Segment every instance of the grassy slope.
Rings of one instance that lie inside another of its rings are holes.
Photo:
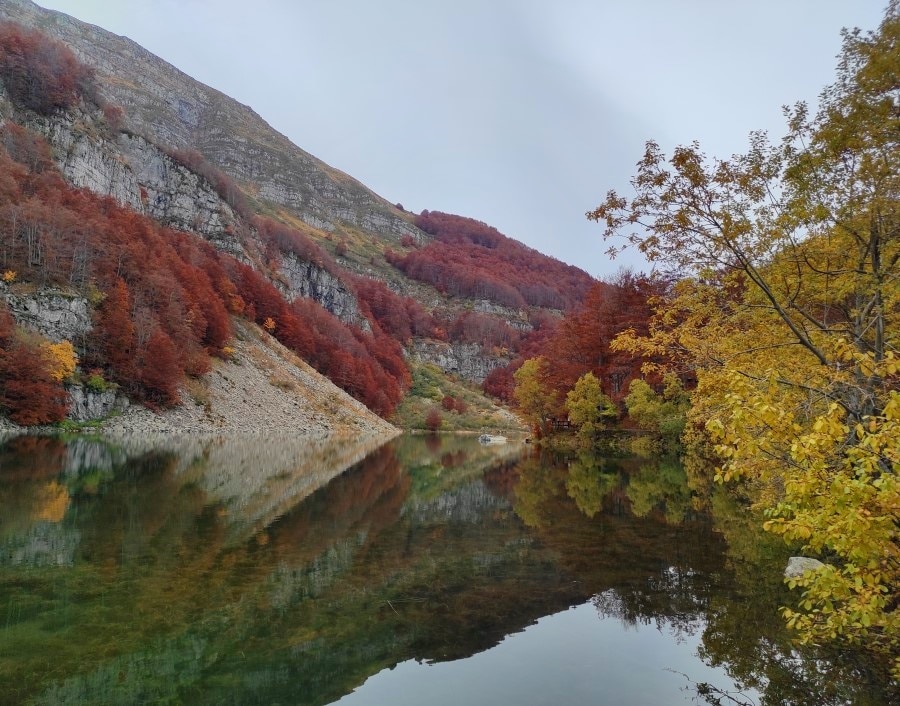
[[[411,362],[413,382],[408,394],[391,419],[394,424],[404,429],[426,429],[425,419],[431,409],[438,408],[442,419],[441,431],[465,431],[486,432],[507,431],[526,432],[526,428],[520,419],[506,409],[499,406],[481,392],[478,387],[444,374],[434,365]],[[462,414],[455,411],[447,411],[440,404],[445,396],[451,396],[464,401],[468,409]]]

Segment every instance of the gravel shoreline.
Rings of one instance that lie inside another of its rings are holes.
[[[182,391],[182,403],[174,408],[158,412],[136,405],[130,406],[120,414],[85,426],[95,433],[117,436],[126,435],[179,434],[202,435],[296,435],[308,438],[347,437],[355,442],[375,438],[388,439],[401,433],[399,429],[378,416],[339,388],[271,337],[252,325],[241,323],[236,326],[236,337],[229,361],[215,359],[212,370],[200,380],[190,380]],[[8,432],[59,431],[54,427],[24,429],[0,417],[0,431]]]

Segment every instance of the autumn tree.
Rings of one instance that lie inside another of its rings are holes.
[[[54,380],[60,382],[70,379],[75,372],[78,360],[78,356],[70,340],[64,340],[57,343],[50,342],[46,342],[41,345],[42,352],[49,366],[50,377]]]
[[[430,283],[443,293],[458,296],[491,300],[501,305],[517,309],[528,305],[566,309],[578,302],[592,283],[590,276],[582,270],[550,258],[502,234],[494,228],[476,220],[446,213],[423,211],[415,220],[416,225],[435,239],[404,254],[387,251],[385,257],[389,263],[401,270],[409,277]],[[408,240],[400,243],[406,247],[417,244]]]
[[[633,180],[634,198],[612,193],[587,217],[605,223],[607,238],[621,237],[657,265],[685,278],[658,311],[648,336],[626,335],[616,344],[630,352],[682,361],[697,368],[698,384],[690,417],[714,438],[721,460],[719,479],[753,481],[744,487],[767,513],[766,528],[826,560],[826,566],[791,582],[802,590],[798,608],[784,610],[789,623],[804,641],[843,639],[895,658],[895,673],[900,676],[900,615],[900,551],[897,528],[900,409],[897,354],[900,306],[900,112],[897,107],[897,77],[900,73],[900,3],[892,0],[878,32],[846,31],[836,82],[822,93],[819,111],[813,115],[802,103],[786,111],[788,132],[782,143],[771,144],[764,133],[753,133],[747,153],[724,160],[709,160],[696,143],[676,148],[670,158],[650,141]]]
[[[658,393],[644,380],[636,379],[631,382],[625,402],[629,415],[641,428],[659,435],[669,445],[674,445],[680,438],[685,428],[687,412],[690,406],[690,400],[679,378],[673,373],[668,373],[664,379],[663,390]]]
[[[600,382],[603,391],[616,401],[621,401],[627,392],[629,382],[640,375],[644,358],[628,351],[615,349],[611,344],[617,335],[627,330],[646,335],[651,312],[649,301],[664,291],[666,286],[663,280],[634,273],[628,270],[622,270],[607,281],[597,282],[589,291],[580,306],[567,313],[541,350],[554,364],[548,371],[548,383],[561,394],[565,394],[585,372],[592,372]]]
[[[610,492],[614,490],[619,481],[618,473],[605,472],[605,459],[588,449],[583,449],[576,457],[569,461],[565,484],[567,495],[574,500],[579,510],[589,518],[594,517],[602,508],[603,500]]]
[[[0,412],[18,424],[25,425],[45,424],[60,421],[65,417],[68,407],[68,399],[59,379],[55,375],[57,368],[49,356],[45,347],[48,342],[18,329],[12,316],[5,304],[0,304]]]
[[[94,330],[97,350],[95,361],[104,363],[112,369],[114,379],[124,382],[132,376],[136,341],[134,324],[131,317],[131,297],[126,283],[120,278],[116,278],[95,314]]]
[[[30,30],[11,22],[2,22],[0,26],[0,78],[13,100],[24,107],[46,115],[56,110],[71,107],[81,96],[98,103],[98,96],[92,69],[81,63],[67,46],[35,30]]]
[[[438,407],[431,407],[426,415],[425,424],[426,429],[432,432],[436,432],[443,424],[443,419]]]
[[[605,420],[615,419],[617,415],[616,407],[610,398],[603,394],[599,381],[591,372],[587,372],[579,378],[574,387],[566,394],[566,405],[569,421],[577,427],[577,434],[582,443],[591,443],[597,431],[603,428]]]
[[[549,364],[546,358],[538,357],[526,360],[514,374],[515,383],[514,394],[518,407],[532,427],[542,432],[546,430],[547,422],[559,406],[558,398],[547,386],[545,380]]]

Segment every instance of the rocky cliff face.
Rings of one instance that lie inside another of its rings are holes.
[[[330,167],[291,143],[248,107],[195,80],[132,41],[57,12],[42,9],[28,0],[0,0],[0,20],[9,20],[37,28],[69,45],[83,61],[96,69],[105,97],[125,108],[128,128],[165,146],[195,148],[239,182],[255,184],[259,197],[293,210],[305,223],[329,231],[343,225],[366,231],[375,231],[387,239],[397,240],[405,234],[418,235],[418,231],[393,206],[350,177]]]
[[[410,281],[386,265],[388,273],[371,271],[385,245],[393,246],[406,235],[420,245],[431,238],[411,224],[410,217],[349,176],[330,167],[290,142],[248,107],[195,80],[128,39],[59,13],[43,9],[28,0],[0,0],[0,21],[9,20],[34,28],[62,41],[96,71],[102,95],[125,110],[125,132],[117,132],[106,126],[101,112],[87,107],[50,117],[15,114],[15,119],[45,136],[63,173],[72,183],[111,197],[173,228],[196,233],[221,250],[265,272],[287,298],[311,297],[346,322],[368,328],[352,291],[333,272],[288,254],[275,263],[265,255],[266,248],[208,181],[170,157],[167,148],[193,148],[244,187],[255,206],[288,222],[302,221],[318,231],[317,238],[333,232],[340,238],[365,240],[361,255],[340,264],[378,279],[398,279],[391,288],[420,300],[427,308],[458,314],[457,307],[430,286]],[[419,340],[411,353],[453,375],[475,382],[481,382],[491,370],[508,362],[473,344],[447,344]],[[508,309],[485,300],[466,303],[466,308],[495,316],[524,331],[530,328],[527,312]],[[0,120],[15,113],[0,88]]]
[[[7,99],[0,82],[0,121],[12,119],[45,137],[60,171],[74,185],[105,195],[174,229],[196,233],[220,250],[245,263],[258,265],[264,261],[263,248],[251,229],[240,227],[240,218],[209,182],[174,159],[157,145],[138,135],[108,130],[99,111],[85,107],[48,117],[15,110]],[[288,298],[309,297],[346,322],[361,326],[367,325],[353,294],[340,279],[316,264],[286,254],[274,281]],[[48,302],[32,302],[29,309],[36,318],[60,316],[54,307],[47,309]]]
[[[298,258],[291,253],[283,256],[279,272],[280,278],[279,287],[286,296],[291,299],[300,296],[314,299],[327,310],[347,323],[359,326],[365,330],[369,329],[368,322],[360,311],[355,296],[340,279],[330,272],[312,263]]]
[[[43,136],[49,144],[56,165],[71,184],[107,196],[174,229],[197,233],[222,250],[245,262],[250,262],[254,253],[250,244],[241,241],[235,234],[239,218],[208,181],[176,161],[157,145],[138,135],[109,129],[99,109],[86,106],[48,116],[16,110],[8,98],[0,81],[0,124],[9,118]]]
[[[4,300],[19,325],[33,330],[55,343],[67,339],[79,348],[83,348],[92,328],[91,307],[87,299],[52,288],[42,288],[32,291],[17,292],[7,284],[0,282],[0,300]],[[65,387],[69,397],[70,410],[68,416],[72,420],[83,421],[106,417],[115,412],[122,411],[128,407],[128,400],[114,389],[94,390],[79,384],[72,384]]]
[[[507,357],[486,354],[478,344],[450,343],[435,341],[418,340],[413,343],[409,354],[422,362],[433,364],[445,372],[470,381],[481,383],[493,369],[507,365],[512,360]]]
[[[65,388],[69,396],[69,409],[68,418],[77,421],[85,421],[105,418],[114,413],[125,411],[129,406],[128,399],[113,389],[98,391],[92,390],[82,385],[69,385]]]
[[[54,342],[65,340],[76,342],[83,340],[91,329],[92,323],[90,306],[86,298],[68,294],[57,289],[45,288],[27,292],[16,292],[5,283],[0,282],[0,299],[5,300],[17,322],[22,325],[32,329]]]
[[[159,147],[140,136],[127,133],[108,135],[98,130],[98,117],[83,110],[54,115],[50,118],[31,115],[22,123],[44,136],[50,145],[58,167],[72,184],[105,195],[174,229],[197,233],[217,247],[244,262],[250,262],[253,254],[246,243],[239,240],[234,226],[239,220],[230,205],[223,200],[206,180],[175,161]]]

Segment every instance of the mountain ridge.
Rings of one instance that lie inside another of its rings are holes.
[[[124,108],[126,125],[166,146],[197,149],[233,178],[258,185],[257,197],[295,209],[303,220],[313,227],[327,229],[333,219],[344,220],[358,227],[378,228],[384,236],[418,235],[416,231],[389,202],[351,176],[331,166],[302,149],[268,123],[250,107],[197,80],[130,39],[55,11],[47,10],[28,0],[0,0],[0,18],[38,29],[67,44],[80,59],[96,70],[106,98]],[[240,153],[230,147],[236,138],[248,142]],[[382,222],[363,213],[370,208],[383,215]],[[253,163],[269,167],[254,167],[241,152],[254,152]],[[295,160],[303,169],[292,166]]]

